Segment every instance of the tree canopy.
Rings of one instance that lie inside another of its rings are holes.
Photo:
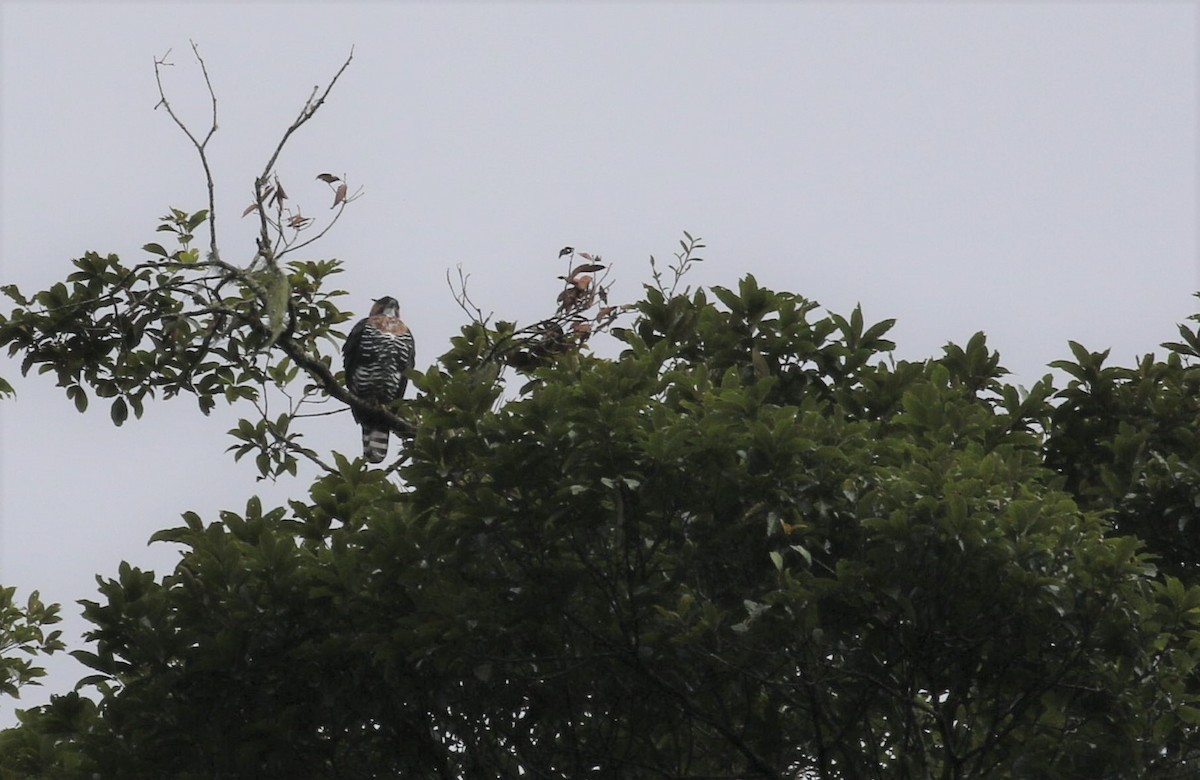
[[[74,651],[92,668],[96,701],[72,693],[29,712],[0,741],[9,770],[55,777],[74,770],[106,777],[396,776],[475,777],[1126,777],[1163,776],[1186,767],[1197,745],[1194,666],[1200,599],[1185,541],[1194,506],[1196,454],[1179,422],[1196,418],[1191,330],[1166,359],[1127,370],[1103,369],[1101,356],[1076,347],[1070,384],[1055,394],[1048,377],[1026,393],[1002,382],[1005,372],[981,335],[924,363],[888,360],[890,323],[824,313],[802,295],[766,290],[747,276],[736,287],[668,293],[650,284],[627,326],[612,329],[624,350],[613,360],[571,350],[516,374],[497,370],[515,327],[471,322],[434,366],[413,376],[420,393],[397,410],[416,430],[394,474],[336,454],[332,469],[286,507],[265,508],[256,498],[210,522],[191,513],[154,538],[183,546],[179,566],[163,576],[124,565],[84,607],[96,649]],[[4,322],[6,340],[30,316],[18,311]]]
[[[766,289],[749,275],[726,287],[680,287],[703,244],[688,235],[667,273],[655,266],[639,301],[609,304],[599,258],[572,253],[554,313],[528,326],[473,315],[434,363],[410,377],[419,392],[387,410],[407,444],[388,469],[302,446],[295,409],[310,397],[358,405],[329,359],[347,319],[329,285],[338,261],[281,262],[295,234],[271,169],[257,179],[255,205],[267,239],[246,268],[221,260],[209,210],[172,210],[161,223],[180,248],[148,243],[144,262],[88,252],[63,282],[31,295],[3,287],[16,308],[0,319],[0,343],[23,358],[22,371],[51,372],[81,412],[98,396],[118,426],[157,395],[192,394],[205,413],[221,399],[251,411],[230,435],[264,476],[287,478],[306,457],[323,473],[285,506],[267,507],[256,497],[214,519],[188,512],[152,538],[180,546],[178,566],[161,574],[122,564],[83,605],[91,644],[73,653],[95,672],[0,734],[0,770],[10,777],[87,778],[390,777],[481,778],[1185,778],[1200,769],[1200,584],[1196,581],[1200,332],[1186,324],[1165,357],[1118,369],[1080,345],[1056,365],[1070,379],[1016,388],[981,333],[922,362],[894,358],[890,322],[828,312],[801,294]],[[28,609],[1,612],[7,631],[54,622],[54,610],[31,601]],[[298,401],[283,416],[267,416],[261,394],[286,390]],[[588,347],[602,333],[616,340],[619,354],[602,358]],[[207,256],[191,248],[196,230],[212,229]],[[58,637],[24,633],[27,650]]]

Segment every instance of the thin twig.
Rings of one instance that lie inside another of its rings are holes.
[[[260,225],[259,252],[269,266],[273,266],[276,260],[269,249],[271,244],[263,193],[263,188],[266,184],[285,145],[293,133],[306,123],[324,103],[337,81],[353,59],[354,51],[352,46],[350,54],[321,94],[317,96],[319,86],[315,86],[308,100],[296,119],[285,131],[274,151],[269,158],[260,176],[256,178],[254,185],[255,191],[255,203],[259,206]]]
[[[214,180],[206,154],[206,146],[218,128],[217,117],[217,100],[205,62],[194,41],[189,41],[202,72],[211,103],[211,120],[209,128],[202,141],[197,139],[188,127],[176,114],[166,96],[161,77],[161,68],[174,65],[166,61],[170,50],[160,59],[154,61],[155,76],[160,98],[155,108],[162,106],[174,122],[184,133],[198,153],[205,175],[208,198],[208,219],[210,243],[210,259],[218,258],[218,245],[216,227],[215,191]]]
[[[318,417],[331,416],[345,413],[348,408],[340,408],[331,410],[318,412],[297,413],[293,415],[293,419],[315,418]],[[310,403],[320,403],[318,402],[314,402],[310,401]]]
[[[323,238],[330,229],[335,225],[342,215],[346,206],[355,198],[348,198],[340,204],[337,212],[327,225],[316,235],[298,244],[292,245],[288,245],[275,256],[277,260],[282,259],[285,255],[303,248]]]
[[[471,299],[467,290],[467,284],[470,274],[464,274],[461,263],[456,266],[459,279],[459,285],[456,289],[450,277],[450,272],[448,268],[446,274],[447,283],[451,290],[452,296],[457,304],[472,321],[486,327],[493,315],[489,314],[485,316],[480,308]]]

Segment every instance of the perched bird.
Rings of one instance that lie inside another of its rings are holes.
[[[399,305],[396,299],[386,296],[376,300],[368,316],[357,323],[351,331],[342,349],[347,386],[352,393],[363,399],[382,406],[403,397],[408,382],[403,373],[414,364],[415,341],[411,332],[399,316]],[[377,463],[385,459],[388,448],[390,428],[381,415],[352,408],[354,418],[362,427],[364,457],[370,462]]]

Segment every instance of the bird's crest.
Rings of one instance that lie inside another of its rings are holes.
[[[370,312],[370,317],[383,316],[395,318],[399,318],[399,306],[398,302],[395,298],[388,296],[384,296],[375,300]]]
[[[408,329],[404,322],[399,318],[399,305],[397,300],[389,296],[385,296],[375,300],[370,312],[368,320],[372,326],[382,332],[394,335],[401,336],[407,333]]]

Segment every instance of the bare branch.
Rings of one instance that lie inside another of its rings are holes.
[[[161,68],[174,65],[166,61],[170,53],[169,49],[162,59],[154,60],[155,77],[160,99],[155,108],[162,106],[174,122],[184,133],[197,151],[204,171],[208,197],[208,218],[210,245],[210,258],[218,258],[218,245],[216,227],[215,186],[206,151],[207,145],[218,128],[217,117],[217,100],[205,62],[194,41],[190,41],[194,55],[200,66],[211,103],[211,120],[209,128],[203,139],[199,140],[174,111],[166,96],[161,76]]]
[[[339,408],[325,411],[317,412],[295,413],[294,419],[314,418],[321,417],[332,416],[342,414],[347,411],[347,408]],[[322,402],[305,401],[309,403],[320,403]]]
[[[327,225],[323,228],[314,236],[298,244],[293,245],[289,244],[282,249],[276,256],[277,260],[292,252],[299,250],[323,238],[333,227],[338,221],[342,215],[347,205],[358,197],[362,190],[360,188],[355,195],[345,200],[340,204],[336,213]]]
[[[480,308],[471,300],[467,291],[467,283],[469,279],[469,274],[465,274],[460,263],[456,267],[459,278],[458,287],[456,288],[450,277],[450,270],[446,272],[447,283],[451,290],[452,296],[457,304],[471,320],[482,325],[486,326],[491,318],[491,314],[485,316]]]
[[[353,59],[353,46],[348,57],[333,77],[322,93],[318,96],[319,86],[315,86],[310,96],[294,122],[287,128],[267,162],[260,176],[256,178],[254,185],[255,193],[255,202],[259,204],[260,226],[259,253],[269,265],[273,266],[277,258],[272,256],[270,235],[263,194],[264,187],[269,180],[278,159],[291,135],[308,121],[324,103],[337,81]]]

